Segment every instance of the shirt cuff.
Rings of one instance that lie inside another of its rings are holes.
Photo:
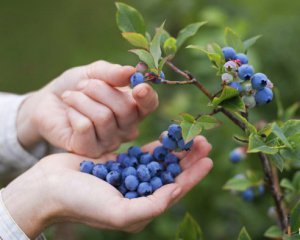
[[[38,159],[45,155],[47,150],[47,144],[44,142],[37,144],[35,148],[30,152],[26,151],[18,141],[16,123],[18,111],[21,105],[24,101],[29,95],[22,95],[6,94],[0,96],[0,110],[1,108],[0,117],[0,147],[0,166],[3,165],[0,170],[4,171],[6,167],[9,168],[9,167],[20,170],[26,169],[28,168],[38,161]]]

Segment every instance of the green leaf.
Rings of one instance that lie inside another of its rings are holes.
[[[270,155],[270,158],[272,162],[273,162],[280,172],[282,172],[284,168],[284,160],[279,153],[277,153],[273,155]]]
[[[216,97],[212,100],[212,104],[216,107],[217,106],[224,101],[235,97],[239,95],[239,91],[237,89],[227,86],[225,86],[222,91],[220,96],[218,97]]]
[[[257,130],[254,125],[253,125],[244,117],[239,113],[235,111],[230,111],[234,116],[244,124],[246,128],[250,133],[257,134]]]
[[[142,61],[146,64],[147,64],[150,69],[155,68],[155,64],[152,56],[148,51],[141,49],[132,49],[134,50],[129,50],[129,52],[131,52],[137,55],[141,61]]]
[[[216,43],[211,43],[213,44],[208,44],[207,48],[209,52],[211,52],[219,54],[219,55],[224,57],[224,55],[222,51],[222,48]],[[225,57],[224,59],[224,64],[225,62]]]
[[[199,29],[201,27],[207,23],[208,22],[198,22],[190,24],[189,25],[182,29],[179,33],[177,37],[177,48],[179,49],[184,43],[187,40],[191,37],[195,35]]]
[[[285,122],[282,126],[282,131],[283,131],[285,136],[288,137],[300,132],[300,120],[289,120]]]
[[[275,121],[272,125],[272,133],[276,135],[288,148],[291,148],[291,146],[288,140],[284,134],[282,130],[277,124]]]
[[[291,217],[290,222],[291,220],[291,224],[292,232],[297,231],[299,230],[300,224],[300,201],[298,201],[294,208],[292,210],[290,215]]]
[[[265,237],[270,238],[281,238],[283,234],[282,233],[281,229],[276,225],[269,227],[264,234]]]
[[[176,240],[203,240],[203,236],[202,231],[200,227],[193,217],[188,213],[187,213],[184,218],[179,227],[177,230],[176,236]]]
[[[300,106],[300,103],[298,102],[297,102],[293,104],[285,110],[283,117],[283,120],[288,120],[292,118],[297,114],[295,113],[299,110]]]
[[[163,68],[163,67],[168,60],[169,60],[169,56],[162,58],[159,62],[159,64],[158,69],[160,73],[161,71]]]
[[[297,192],[300,192],[300,171],[298,171],[294,174],[293,178],[292,183],[294,187]]]
[[[251,238],[247,231],[245,227],[243,227],[239,234],[238,239],[239,240],[251,240]]]
[[[236,33],[231,29],[227,27],[225,30],[225,43],[229,46],[233,47],[236,51],[237,52],[245,52],[244,45],[241,39],[238,35],[237,33]]]
[[[289,190],[294,192],[295,190],[294,186],[293,186],[292,182],[289,181],[291,180],[289,180],[285,178],[281,180],[280,185],[280,186],[284,188],[289,189]]]
[[[247,51],[250,47],[254,45],[258,39],[262,37],[262,35],[258,35],[256,36],[251,38],[244,41],[243,43],[245,51]]]
[[[163,33],[164,22],[157,30],[154,36],[150,45],[150,52],[153,57],[156,68],[158,68],[158,64],[159,60],[161,57],[161,37]]]
[[[175,55],[175,54],[177,50],[176,39],[172,37],[169,37],[164,43],[163,48],[166,55],[171,55],[171,56]]]
[[[272,155],[277,153],[279,151],[275,148],[274,148],[267,146],[260,136],[254,133],[251,133],[249,138],[248,153],[253,153],[262,152],[267,154],[271,154]]]
[[[139,33],[129,32],[123,32],[122,35],[129,43],[136,47],[147,49],[149,48],[149,44],[147,40],[143,35]]]
[[[228,180],[223,187],[223,189],[228,190],[243,191],[247,189],[253,185],[253,184],[250,180],[245,178],[243,179],[236,178],[232,178]]]
[[[124,3],[118,2],[116,2],[117,11],[116,16],[116,18],[117,24],[121,32],[135,32],[139,33],[143,35],[145,34],[145,25],[144,20],[141,14],[134,8]]]
[[[221,122],[219,120],[212,116],[208,115],[203,115],[197,119],[197,122],[201,125],[203,129],[208,130],[215,128],[221,125]]]
[[[245,105],[241,98],[238,96],[224,101],[220,104],[220,105],[224,106],[223,107],[232,111],[238,111],[245,112],[246,110]]]
[[[181,113],[180,115],[184,121],[191,122],[189,123],[194,123],[196,120],[191,114],[187,113]]]
[[[203,128],[202,124],[196,121],[192,123],[191,122],[184,119],[183,119],[180,125],[182,129],[182,135],[185,142],[186,143],[192,140],[193,138],[201,133]]]
[[[161,39],[161,45],[163,45],[167,39],[171,37],[169,33],[164,29],[163,28]]]

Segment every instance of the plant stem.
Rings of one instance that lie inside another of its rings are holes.
[[[196,81],[195,79],[184,81],[174,81],[162,79],[161,82],[162,84],[173,85],[181,85],[194,84],[195,80]]]
[[[277,174],[273,174],[272,169],[270,163],[266,154],[260,152],[258,155],[261,161],[266,182],[267,183],[274,201],[279,221],[280,227],[283,232],[286,232],[287,228],[287,214],[282,200],[283,200],[282,196],[278,182],[279,182]],[[174,71],[185,78],[189,81],[193,81],[193,84],[201,91],[211,100],[213,99],[213,95],[194,77],[190,74],[180,69],[173,64],[169,60],[165,63]],[[225,115],[235,124],[244,131],[246,130],[245,124],[233,114],[229,111],[222,107],[221,106],[220,111]],[[248,114],[244,117],[248,118]]]

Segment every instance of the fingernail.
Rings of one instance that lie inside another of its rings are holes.
[[[81,89],[83,89],[87,86],[88,82],[87,80],[83,80],[85,81],[80,81],[77,87],[78,87],[79,91]]]
[[[142,88],[138,93],[138,97],[142,98],[146,97],[146,96],[148,93],[149,92],[148,89],[144,88]]]
[[[71,91],[66,91],[62,94],[62,98],[65,98],[71,95]]]
[[[175,189],[172,194],[172,198],[176,198],[180,195],[181,191],[181,188],[179,187]]]

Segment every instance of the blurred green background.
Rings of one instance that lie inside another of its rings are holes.
[[[0,7],[0,80],[1,91],[24,93],[40,88],[68,68],[89,63],[98,59],[103,59],[118,63],[136,65],[137,59],[126,51],[131,47],[121,36],[115,24],[115,10],[114,1],[94,0],[73,0],[33,1],[1,0]],[[300,1],[290,0],[288,3],[280,0],[251,1],[241,0],[150,0],[124,1],[137,8],[144,14],[150,32],[166,19],[166,28],[174,35],[188,23],[206,20],[210,21],[190,43],[201,44],[212,42],[223,44],[224,27],[229,26],[246,38],[263,33],[263,37],[249,53],[256,70],[265,72],[280,90],[286,107],[299,99],[300,80],[299,82],[300,50],[299,40],[300,36]],[[272,200],[267,196],[246,204],[240,198],[222,190],[223,183],[236,173],[243,172],[247,166],[258,169],[256,158],[250,157],[242,164],[233,166],[228,159],[228,152],[236,146],[232,139],[232,134],[240,131],[225,119],[220,116],[224,124],[221,128],[205,133],[214,148],[211,154],[215,164],[213,171],[179,203],[163,215],[157,218],[142,233],[132,234],[96,230],[80,225],[56,225],[45,231],[49,239],[103,239],[107,240],[118,239],[131,240],[174,239],[174,233],[185,212],[189,211],[201,225],[206,239],[235,239],[241,227],[245,225],[254,239],[263,239],[262,234],[273,222],[267,215],[268,208],[272,205]],[[142,144],[157,138],[162,130],[181,112],[199,113],[206,110],[207,99],[190,86],[179,87],[157,86],[161,103],[159,109],[140,125],[141,134],[136,143]],[[193,53],[189,50],[182,50],[176,59],[177,64],[194,73],[209,89],[215,89],[220,83],[206,58],[198,53]],[[253,110],[251,119],[255,120],[260,118],[271,119],[275,118],[276,106],[273,104]],[[176,80],[176,75],[165,69],[167,78]]]

